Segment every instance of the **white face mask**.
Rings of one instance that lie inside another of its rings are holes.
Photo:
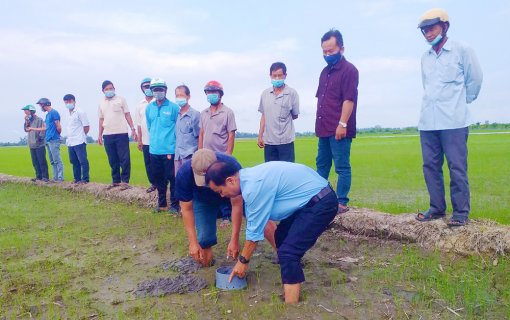
[[[443,38],[442,34],[438,34],[433,40],[429,42],[429,41],[426,42],[432,46],[434,46],[440,42]]]

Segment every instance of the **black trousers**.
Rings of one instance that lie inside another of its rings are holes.
[[[130,161],[129,138],[127,133],[121,134],[104,135],[103,138],[105,148],[108,158],[111,169],[112,181],[114,183],[118,183],[122,182],[129,183],[130,177],[130,172],[131,166]]]
[[[264,162],[275,161],[280,161],[295,162],[294,142],[290,142],[292,143],[277,145],[269,145],[267,143],[264,147]]]
[[[46,158],[46,150],[45,146],[42,146],[38,148],[30,148],[30,152],[33,166],[35,170],[36,174],[36,179],[41,180],[45,180],[47,181],[49,179],[48,166]]]
[[[151,168],[153,176],[154,181],[158,192],[158,205],[160,208],[167,207],[167,196],[166,198],[168,182],[170,185],[170,193],[171,207],[178,208],[179,205],[177,200],[175,197],[175,185],[174,162],[174,155],[170,155],[173,157],[170,159],[168,159],[167,155],[160,155],[150,154],[151,160]]]
[[[150,184],[155,186],[155,184],[152,172],[151,161],[151,156],[149,150],[149,145],[143,145],[142,148],[143,155],[144,159],[144,163],[148,180]]]

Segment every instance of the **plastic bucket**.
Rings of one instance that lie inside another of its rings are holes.
[[[232,266],[225,266],[223,267],[219,267],[216,271],[216,287],[223,290],[238,290],[246,288],[247,284],[246,278],[240,278],[236,276],[233,277],[232,282],[229,283],[228,281],[233,268]]]

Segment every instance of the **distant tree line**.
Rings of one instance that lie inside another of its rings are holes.
[[[418,127],[390,128],[384,128],[378,125],[373,127],[357,129],[357,135],[372,134],[378,134],[382,133],[389,134],[418,134]],[[510,123],[499,123],[486,121],[482,123],[478,122],[470,126],[470,129],[475,131],[484,130],[510,130]],[[27,136],[24,137],[20,137],[18,142],[0,142],[0,147],[5,146],[22,146],[27,145]],[[236,132],[236,138],[258,138],[258,133],[241,132]],[[296,137],[306,137],[315,136],[315,132],[297,132]],[[88,144],[96,143],[98,141],[89,136],[87,136],[86,140]],[[62,142],[65,143],[66,137],[62,137]],[[132,141],[131,137],[129,141]]]

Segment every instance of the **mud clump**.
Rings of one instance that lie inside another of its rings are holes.
[[[171,270],[183,275],[197,272],[201,267],[201,265],[195,261],[192,257],[183,257],[183,258],[176,260],[168,262],[164,262],[162,265],[163,270],[166,271]]]
[[[174,278],[162,278],[144,281],[140,283],[134,292],[134,296],[138,298],[149,297],[157,297],[175,293],[184,294],[190,292],[196,292],[205,288],[208,284],[206,280],[194,275],[180,275]]]

